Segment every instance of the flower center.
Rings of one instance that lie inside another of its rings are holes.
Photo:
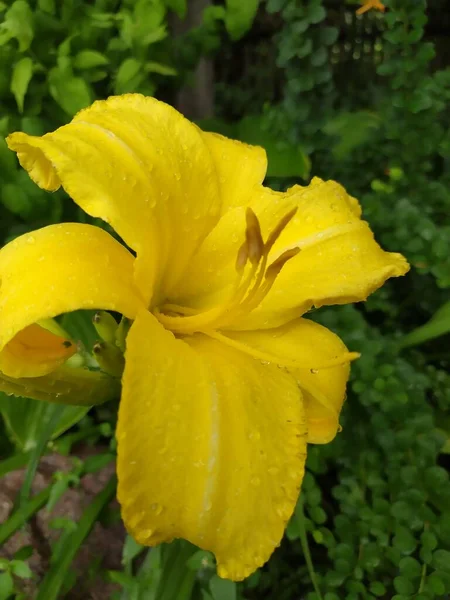
[[[301,251],[298,247],[287,250],[269,265],[268,258],[270,251],[282,232],[296,213],[297,209],[293,209],[282,218],[264,242],[259,221],[252,209],[248,208],[246,214],[246,226],[245,239],[238,251],[236,261],[236,278],[230,295],[222,304],[202,312],[191,308],[169,303],[155,309],[154,314],[162,324],[176,334],[186,335],[198,332],[212,331],[229,326],[232,322],[254,310],[263,300],[271,289],[277,277],[286,263]]]

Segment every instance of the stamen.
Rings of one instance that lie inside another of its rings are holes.
[[[262,257],[264,252],[264,244],[258,219],[251,208],[247,208],[246,215],[246,221],[247,225],[246,230],[246,240],[248,248],[248,255],[252,264],[258,264]]]
[[[267,269],[266,274],[266,280],[274,280],[278,275],[283,267],[290,259],[294,257],[300,252],[300,248],[296,247],[283,252]]]
[[[244,269],[249,258],[249,254],[248,243],[246,239],[239,249],[237,256],[235,268],[238,273],[241,273]]]
[[[267,269],[268,255],[270,250],[281,233],[296,213],[296,208],[292,210],[283,217],[269,236],[265,245],[262,237],[260,223],[252,209],[248,208],[246,212],[246,238],[238,251],[236,262],[237,277],[228,298],[220,305],[204,311],[200,311],[175,304],[168,303],[154,310],[154,314],[163,325],[175,333],[184,334],[190,334],[208,329],[219,329],[250,312],[262,301],[270,290],[276,278],[286,262],[298,254],[300,248],[294,248],[284,251]],[[244,277],[248,261],[252,266]]]
[[[281,234],[297,212],[298,208],[296,206],[284,216],[279,222],[269,235],[267,240],[265,244],[265,252],[267,255]]]

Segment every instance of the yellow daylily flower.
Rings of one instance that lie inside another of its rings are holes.
[[[148,546],[180,537],[215,553],[220,576],[240,581],[266,562],[279,542],[296,503],[303,476],[307,442],[327,443],[336,435],[351,360],[355,357],[334,333],[302,316],[313,307],[363,300],[389,277],[403,275],[409,268],[402,255],[384,252],[376,243],[367,224],[361,220],[359,204],[339,184],[315,179],[308,187],[295,186],[283,194],[262,186],[267,166],[264,150],[200,130],[167,104],[132,93],[95,103],[75,116],[71,123],[39,138],[18,132],[8,137],[9,147],[16,151],[21,164],[39,186],[52,192],[62,186],[85,212],[110,224],[134,254],[98,227],[80,224],[53,225],[15,240],[0,251],[0,366],[6,377],[37,378],[61,369],[61,356],[51,348],[47,357],[40,343],[36,358],[9,350],[36,322],[83,307],[117,311],[134,321],[128,334],[118,424],[118,495],[125,525],[137,541]]]
[[[372,9],[378,10],[379,11],[384,12],[386,8],[384,4],[379,0],[364,0],[362,1],[362,5],[356,12],[356,14],[360,15],[365,13]]]

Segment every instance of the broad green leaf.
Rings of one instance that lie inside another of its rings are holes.
[[[450,332],[450,302],[448,302],[440,307],[429,321],[425,324],[419,327],[408,334],[401,340],[400,345],[403,348],[418,345],[430,340],[441,336]]]
[[[300,146],[295,146],[280,140],[266,128],[263,117],[256,115],[244,117],[240,122],[233,124],[227,123],[217,118],[206,119],[199,122],[199,126],[206,131],[213,131],[231,138],[238,139],[249,144],[263,146],[267,152],[268,162],[267,177],[300,177],[306,180],[309,176],[311,165],[310,160]]]
[[[182,19],[186,16],[187,8],[187,0],[165,0],[165,4],[168,8],[176,13],[180,19]]]
[[[28,3],[24,0],[16,0],[6,13],[3,21],[0,26],[0,45],[6,43],[9,39],[14,38],[18,39],[20,53],[26,51],[29,47],[32,41],[34,35],[33,28],[33,13]]]
[[[42,421],[45,413],[48,409],[49,405],[45,402],[21,397],[9,396],[0,392],[0,412],[3,418],[9,434],[18,448],[24,451],[30,450],[36,446],[42,429]],[[64,406],[62,413],[55,425],[50,437],[55,438],[74,425],[86,415],[91,407]]]
[[[177,71],[173,68],[169,66],[155,62],[151,61],[146,63],[145,67],[146,71],[168,76],[177,76]]]
[[[295,146],[278,139],[269,131],[264,126],[263,118],[258,116],[246,116],[239,123],[237,129],[238,138],[243,141],[251,144],[263,146],[267,152],[268,160],[268,167],[267,176],[272,177],[300,177],[306,180],[309,176],[311,165],[310,161],[308,157],[299,146]]]
[[[89,69],[109,64],[108,58],[98,51],[86,49],[81,51],[77,54],[73,60],[73,67],[80,69]]]
[[[9,572],[0,573],[0,600],[8,600],[13,593],[14,589],[14,582],[12,576]]]
[[[214,600],[236,600],[237,596],[236,585],[235,583],[229,580],[222,579],[216,575],[211,578],[210,583],[210,591]]]
[[[128,58],[123,61],[118,70],[114,87],[115,93],[120,94],[135,91],[137,87],[144,79],[143,66],[141,62],[134,58]]]
[[[17,163],[15,158],[12,152],[8,148],[6,143],[4,139],[0,138],[0,171],[2,175],[2,181],[1,200],[6,206],[8,202],[8,192],[5,193],[6,200],[4,203],[3,196],[3,192],[5,185],[5,178],[15,175]]]
[[[355,112],[345,112],[331,119],[324,127],[324,132],[329,135],[338,139],[333,148],[332,152],[337,159],[344,159],[353,151],[360,146],[368,142],[374,133],[379,129],[382,124],[381,119],[378,114],[363,110]]]
[[[17,62],[14,67],[13,70],[11,82],[11,92],[14,94],[20,114],[23,112],[24,99],[32,76],[33,68],[33,63],[32,59],[28,57],[24,57]]]
[[[2,186],[1,193],[1,203],[12,213],[26,219],[33,209],[33,201],[17,183],[7,183]]]
[[[443,571],[450,574],[450,551],[443,549],[437,549],[433,554],[432,561],[432,565],[435,569]]]
[[[55,0],[38,0],[38,8],[43,11],[51,14],[55,14]]]
[[[10,564],[11,571],[18,577],[27,579],[33,577],[33,574],[28,564],[21,560],[12,560]]]
[[[73,76],[66,71],[59,68],[53,68],[49,74],[49,88],[52,96],[59,106],[67,113],[72,116],[80,110],[91,103],[91,91],[84,79]]]
[[[226,0],[226,4],[225,25],[230,37],[234,40],[241,38],[251,27],[257,12],[260,0]]]

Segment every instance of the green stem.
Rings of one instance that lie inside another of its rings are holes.
[[[300,496],[295,512],[295,517],[297,522],[301,544],[308,570],[310,578],[316,594],[319,600],[323,600],[323,598],[317,580],[310,552],[305,524],[304,507],[302,496]]]
[[[427,572],[427,566],[425,562],[422,567],[422,570],[420,583],[418,591],[419,595],[424,590],[426,574]]]

